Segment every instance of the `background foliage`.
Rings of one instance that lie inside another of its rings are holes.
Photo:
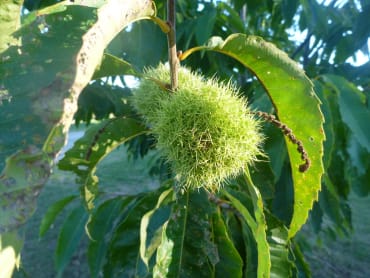
[[[258,163],[250,172],[250,178],[233,180],[228,191],[212,197],[203,192],[187,194],[176,203],[171,189],[171,173],[164,160],[155,156],[150,171],[166,182],[158,189],[147,190],[145,186],[126,197],[118,191],[113,193],[97,187],[96,166],[118,145],[126,143],[129,153],[136,157],[145,156],[153,146],[153,138],[129,104],[130,87],[126,86],[124,74],[136,75],[146,66],[154,66],[167,59],[166,39],[160,28],[150,21],[139,21],[122,33],[105,24],[105,33],[119,34],[112,41],[105,39],[107,45],[100,69],[84,77],[85,86],[90,79],[96,80],[85,87],[78,99],[78,110],[74,115],[76,122],[89,122],[94,118],[100,122],[89,127],[85,134],[58,164],[61,169],[73,171],[81,188],[86,207],[93,210],[87,225],[90,238],[87,255],[91,276],[96,277],[101,269],[107,277],[125,273],[145,276],[148,272],[164,273],[168,267],[172,273],[180,275],[177,265],[190,272],[203,273],[205,277],[216,274],[235,273],[255,275],[270,268],[261,264],[263,251],[271,257],[271,272],[282,277],[309,274],[300,252],[301,241],[288,239],[300,226],[293,232],[287,228],[297,210],[295,171],[286,149],[296,148],[285,142],[280,130],[270,124],[263,126],[266,136],[265,149],[270,159],[269,163]],[[359,52],[369,56],[369,30],[366,26],[370,10],[369,1],[332,1],[325,5],[314,1],[193,1],[177,0],[177,34],[178,48],[184,50],[205,44],[211,35],[226,38],[233,33],[259,36],[273,43],[301,65],[314,84],[325,119],[324,128],[327,139],[324,143],[322,189],[311,213],[310,221],[316,233],[323,229],[333,234],[348,233],[352,230],[351,211],[347,201],[350,192],[366,197],[370,190],[369,96],[369,62],[359,66],[349,63],[349,58],[356,59]],[[35,199],[46,180],[56,154],[64,143],[65,119],[56,125],[61,115],[72,118],[60,104],[71,96],[65,92],[84,88],[73,80],[82,69],[74,61],[87,41],[80,38],[96,23],[103,1],[74,1],[87,6],[56,6],[42,11],[56,1],[24,1],[5,1],[1,2],[1,35],[0,123],[1,129],[0,141],[1,191],[2,219],[6,224],[10,199],[17,200],[19,217],[7,229],[1,221],[1,249],[18,241],[17,253],[21,240],[8,234],[30,217]],[[294,104],[294,100],[302,104],[299,86],[275,96],[265,81],[267,74],[259,74],[249,60],[228,45],[211,44],[186,58],[182,63],[208,76],[216,74],[222,80],[234,80],[255,109],[277,114],[287,124],[293,114],[292,127],[299,139],[306,126],[313,127],[307,111]],[[80,205],[70,212],[61,230],[56,251],[56,270],[61,276],[82,235],[88,215]],[[43,235],[65,206],[79,199],[68,197],[52,205],[40,227]],[[156,1],[157,15],[165,20],[165,1]],[[292,104],[279,106],[277,102],[283,96],[291,97]],[[168,256],[182,254],[185,261],[169,262]],[[19,191],[6,191],[14,181],[22,185]],[[266,238],[258,238],[257,230],[267,226]],[[277,82],[285,82],[284,71],[272,77]],[[330,219],[329,225],[322,226],[324,217]],[[33,145],[16,153],[22,145]],[[231,58],[234,51],[239,62]],[[308,148],[314,148],[306,137]],[[171,220],[170,215],[177,215],[176,221]],[[16,46],[21,43],[21,56]],[[244,42],[243,36],[234,39]],[[124,86],[112,85],[120,81]],[[123,59],[133,65],[133,70]],[[292,35],[298,32],[302,38]],[[48,107],[57,107],[49,112]],[[303,189],[298,194],[307,194]]]

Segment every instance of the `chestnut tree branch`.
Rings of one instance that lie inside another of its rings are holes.
[[[175,0],[168,0],[167,3],[167,18],[170,29],[170,30],[167,34],[168,46],[168,50],[170,70],[171,82],[171,90],[174,91],[177,89],[178,85],[178,75],[179,61],[177,56],[176,43],[176,19]]]

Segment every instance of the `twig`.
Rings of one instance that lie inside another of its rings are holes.
[[[168,0],[167,3],[167,18],[170,29],[170,30],[167,34],[168,43],[169,63],[170,67],[171,85],[171,90],[174,91],[177,89],[178,85],[178,73],[179,61],[177,56],[176,43],[176,19],[175,0]]]

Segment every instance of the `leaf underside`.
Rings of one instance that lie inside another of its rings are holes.
[[[47,180],[55,158],[65,143],[68,130],[73,120],[74,113],[77,109],[78,96],[91,79],[103,56],[103,51],[113,38],[126,26],[134,21],[155,14],[151,1],[130,0],[118,1],[109,0],[104,2],[88,1],[65,1],[31,14],[27,18],[27,23],[12,36],[22,40],[22,45],[19,49],[13,46],[6,49],[1,53],[0,76],[0,106],[0,129],[8,131],[0,133],[0,168],[5,167],[0,177],[0,201],[1,209],[0,232],[15,229],[25,221],[33,212],[37,195]],[[13,206],[12,203],[22,203],[18,206]],[[2,162],[8,157],[6,165]]]

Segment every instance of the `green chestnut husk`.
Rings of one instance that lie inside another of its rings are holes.
[[[169,68],[161,64],[156,68],[149,68],[144,73],[144,77],[138,87],[134,90],[132,102],[137,111],[142,115],[147,123],[151,128],[157,140],[157,147],[166,158],[170,164],[181,189],[196,189],[203,188],[212,192],[219,190],[226,179],[236,176],[247,167],[257,161],[259,156],[263,155],[261,148],[263,136],[260,132],[260,122],[253,117],[245,99],[240,96],[237,90],[230,82],[226,84],[219,82],[215,78],[207,79],[183,67],[178,70],[179,86],[175,92],[170,92],[162,85],[170,82]]]

